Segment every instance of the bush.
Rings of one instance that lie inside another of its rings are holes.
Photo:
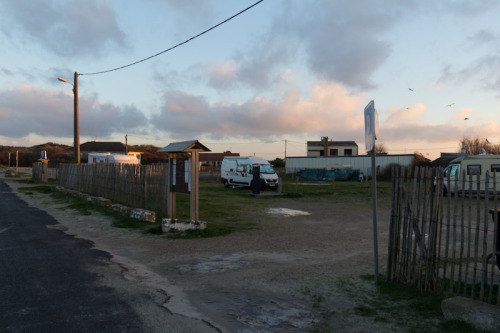
[[[379,173],[379,178],[382,179],[387,180],[391,180],[392,178],[392,169],[395,168],[402,168],[403,166],[397,163],[392,163],[388,165]]]

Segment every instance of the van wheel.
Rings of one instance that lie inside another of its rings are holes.
[[[227,179],[226,178],[223,182],[223,184],[225,188],[229,188],[230,187],[229,183]]]

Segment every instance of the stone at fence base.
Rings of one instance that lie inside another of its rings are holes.
[[[131,211],[130,207],[125,206],[120,204],[111,204],[109,207],[110,209],[114,211],[119,212],[125,215],[130,215],[130,211]]]
[[[479,329],[495,332],[500,332],[500,306],[489,304],[464,297],[459,296],[446,299],[442,302],[441,307],[443,313],[446,319],[457,320],[463,321],[470,324]]]
[[[92,202],[97,205],[103,207],[107,207],[111,205],[111,200],[101,197],[92,197]]]
[[[81,199],[91,202],[93,202],[92,197],[89,195],[85,193],[80,193],[79,192],[78,197]]]
[[[174,230],[180,231],[193,230],[202,230],[206,228],[206,222],[200,221],[195,222],[193,221],[183,221],[177,220],[171,221],[171,219],[169,218],[163,218],[161,224],[162,232],[168,232],[173,229]]]
[[[130,217],[152,223],[156,222],[156,215],[154,211],[150,211],[142,209],[132,209],[130,212]]]

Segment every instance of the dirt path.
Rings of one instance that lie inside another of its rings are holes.
[[[66,209],[46,195],[37,193],[30,195],[19,193],[18,188],[25,185],[12,180],[7,182],[29,205],[45,210],[59,221],[58,228],[70,234],[93,241],[96,248],[107,251],[113,255],[113,260],[120,268],[122,281],[107,281],[111,285],[128,289],[130,285],[151,292],[153,299],[171,312],[206,322],[216,330],[227,332],[303,332],[325,327],[334,328],[338,331],[356,331],[341,314],[353,304],[348,296],[336,291],[335,284],[339,279],[360,274],[373,274],[372,213],[370,207],[358,207],[354,204],[333,204],[322,201],[310,201],[282,199],[276,201],[276,208],[286,208],[310,213],[310,215],[289,216],[262,212],[265,219],[260,230],[236,233],[224,237],[190,240],[169,240],[161,236],[143,235],[136,232],[112,227],[108,218],[97,214],[83,216]],[[379,229],[379,271],[384,272],[389,212],[383,211],[378,213]],[[326,317],[324,305],[335,306]],[[361,332],[365,328],[372,323],[358,323]],[[328,296],[329,302],[319,303]]]

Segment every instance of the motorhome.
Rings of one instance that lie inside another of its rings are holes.
[[[107,153],[88,153],[88,164],[102,163],[117,164],[140,164],[139,159],[134,155],[115,154]]]
[[[233,157],[225,156],[221,165],[221,181],[225,187],[251,187],[253,179],[253,167],[258,166],[260,173],[260,182],[262,188],[267,187],[272,189],[276,189],[278,185],[278,176],[268,161],[259,157]]]
[[[459,157],[451,161],[449,165],[445,168],[444,173],[443,185],[445,194],[464,191],[467,192],[477,193],[478,192],[483,193],[487,192],[490,193],[495,191],[495,173],[496,175],[496,191],[500,193],[500,155],[469,155]],[[489,175],[488,188],[486,189],[486,178],[487,172]],[[463,182],[463,174],[465,171],[465,182]],[[479,189],[478,186],[478,179],[477,175],[479,175]],[[457,181],[455,183],[455,177],[457,177]],[[450,180],[448,185],[448,176]]]

